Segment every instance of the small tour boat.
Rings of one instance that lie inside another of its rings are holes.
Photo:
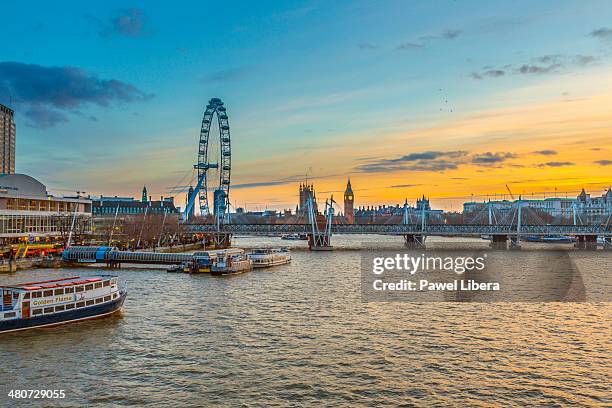
[[[247,255],[250,260],[252,260],[254,268],[262,268],[275,266],[280,265],[287,264],[291,262],[291,256],[290,251],[286,248],[261,248],[257,249],[254,249]]]
[[[118,289],[118,280],[116,276],[101,275],[83,278],[77,276],[66,278],[1,286],[2,302],[0,306],[0,333],[23,330],[40,327],[53,326],[111,315],[121,309],[127,295],[127,291]]]
[[[253,262],[247,257],[242,249],[229,249],[215,253],[217,254],[212,260],[210,271],[212,275],[222,275],[237,274],[249,271],[253,268]]]
[[[303,234],[293,233],[291,234],[285,234],[281,235],[281,239],[286,240],[308,240],[308,236],[307,234]]]
[[[199,251],[193,253],[193,260],[186,266],[186,271],[193,274],[204,273],[210,273],[212,264],[214,263],[219,254],[223,254],[226,250],[211,250],[207,251]]]
[[[182,263],[175,265],[172,266],[167,269],[167,272],[172,273],[179,273],[190,272],[190,266],[188,262],[182,262]]]

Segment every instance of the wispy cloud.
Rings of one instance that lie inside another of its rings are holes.
[[[403,43],[399,44],[397,48],[401,50],[410,50],[419,49],[425,47],[421,44],[408,42]]]
[[[603,40],[608,41],[612,41],[612,28],[602,27],[594,30],[589,33],[589,36],[597,38]]]
[[[516,158],[515,154],[508,152],[484,152],[486,153],[477,154],[472,157],[472,163],[476,165],[483,166],[489,166],[496,165],[507,160],[507,159]]]
[[[31,122],[29,125],[32,127],[39,128],[43,129],[53,127],[59,123],[68,122],[68,118],[63,114],[57,111],[48,109],[40,106],[35,105],[31,107],[25,111],[25,115],[29,118]]]
[[[594,163],[602,166],[607,166],[612,165],[612,160],[597,160],[599,161],[595,161]]]
[[[590,55],[560,55],[546,55],[533,58],[528,62],[517,64],[507,64],[499,67],[485,66],[481,70],[471,73],[470,76],[475,79],[480,80],[487,78],[498,78],[510,75],[539,75],[552,73],[556,73],[574,68],[579,68],[591,65],[598,61],[597,57]]]
[[[17,104],[23,105],[26,109],[25,114],[31,121],[31,126],[42,127],[50,127],[67,120],[65,113],[89,105],[107,107],[114,103],[126,103],[142,101],[149,99],[153,96],[142,91],[133,85],[114,79],[104,79],[75,67],[49,67],[33,64],[26,64],[18,62],[0,62],[0,90],[6,90],[13,98]]]
[[[399,185],[393,185],[386,187],[389,188],[394,188],[392,189],[399,188],[409,188],[413,187],[422,186],[422,184],[401,184]]]
[[[428,35],[422,36],[413,41],[409,41],[405,42],[399,44],[397,48],[401,50],[410,50],[419,49],[424,47],[428,45],[432,42],[440,40],[454,40],[462,34],[462,30],[452,29],[448,29],[438,34]]]
[[[428,151],[424,152],[412,153],[393,159],[381,159],[355,167],[358,172],[372,173],[400,171],[422,171],[443,172],[441,171],[456,169],[459,164],[451,159],[460,159],[467,155],[467,151]]]
[[[548,150],[542,150],[534,151],[533,154],[544,155],[548,156],[549,155],[557,155],[558,153],[558,152],[554,150],[550,150],[546,149]]]
[[[84,17],[90,24],[97,28],[99,34],[104,37],[110,37],[115,35],[134,38],[144,36],[150,33],[148,25],[148,19],[143,11],[137,8],[126,8],[117,10],[107,19],[103,20],[88,13]]]
[[[538,165],[538,167],[560,167],[573,166],[574,164],[573,162],[563,161],[553,161],[544,163]]]

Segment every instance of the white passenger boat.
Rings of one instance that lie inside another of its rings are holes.
[[[210,271],[211,275],[221,275],[238,274],[252,270],[253,266],[253,262],[245,255],[244,250],[235,248],[237,249],[229,249],[217,252],[215,257],[211,258]]]
[[[0,306],[0,333],[23,330],[40,327],[52,326],[111,315],[120,310],[127,295],[127,291],[118,289],[118,280],[116,276],[100,275],[95,277],[82,278],[77,276],[67,278],[0,286],[0,292],[2,299]]]
[[[253,249],[248,255],[248,257],[253,263],[253,268],[262,268],[275,266],[280,265],[287,264],[291,262],[291,256],[290,251],[286,248],[261,248],[257,249]]]

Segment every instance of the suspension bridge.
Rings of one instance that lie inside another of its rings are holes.
[[[483,202],[475,210],[462,214],[459,219],[437,212],[410,207],[405,202],[401,216],[392,216],[382,222],[348,223],[341,217],[335,217],[335,203],[332,197],[326,201],[324,211],[319,213],[311,197],[308,201],[306,211],[289,222],[279,222],[261,217],[255,221],[229,214],[231,160],[230,129],[226,107],[220,98],[212,98],[206,107],[201,127],[198,154],[196,187],[189,190],[187,206],[183,214],[183,221],[189,233],[210,234],[216,247],[226,247],[230,245],[232,235],[261,235],[306,234],[311,250],[330,250],[333,234],[374,234],[402,236],[407,247],[423,247],[427,237],[434,236],[452,237],[461,236],[488,237],[495,248],[519,247],[522,237],[530,236],[563,237],[574,237],[577,248],[597,248],[598,237],[605,247],[612,247],[611,205],[596,216],[584,217],[575,205],[556,214],[526,205],[527,201],[517,200],[502,208]],[[202,224],[191,223],[195,200],[199,198],[201,218],[210,222]],[[218,138],[211,127],[217,116]]]

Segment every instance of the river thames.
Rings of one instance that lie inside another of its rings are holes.
[[[361,293],[360,252],[352,249],[367,245],[401,249],[400,237],[334,237],[335,252],[312,253],[303,249],[306,243],[266,238],[236,238],[237,245],[246,247],[290,245],[295,248],[292,264],[219,279],[206,275],[171,274],[162,269],[140,268],[114,270],[126,284],[129,293],[122,314],[109,318],[0,336],[0,401],[2,406],[107,406],[111,405],[164,406],[389,406],[546,405],[577,406],[610,405],[612,303],[591,294],[611,293],[610,252],[571,251],[570,257],[580,272],[586,290],[579,302],[364,302]],[[109,270],[90,268],[22,271],[13,275],[0,275],[0,284],[49,277],[105,273]],[[63,389],[65,399],[38,401],[8,399],[10,389]],[[431,246],[484,246],[483,242],[468,239],[442,243],[433,239]],[[524,252],[506,251],[509,265]]]

